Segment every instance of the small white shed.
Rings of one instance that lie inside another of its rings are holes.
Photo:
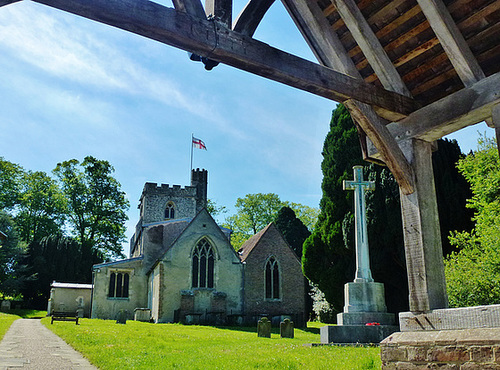
[[[93,285],[91,284],[67,283],[62,283],[54,281],[51,285],[50,297],[48,303],[47,314],[50,315],[53,311],[72,312],[78,312],[79,317],[90,317],[91,301],[91,296]]]

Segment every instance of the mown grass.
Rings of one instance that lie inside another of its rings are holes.
[[[78,326],[71,322],[56,322],[51,326],[50,319],[46,318],[41,322],[52,330],[85,356],[95,365],[102,369],[150,369],[154,368],[169,369],[173,368],[190,369],[248,369],[255,368],[278,369],[357,369],[364,370],[381,368],[379,351],[378,347],[305,347],[304,344],[320,342],[318,326],[304,330],[295,329],[295,339],[281,339],[277,331],[273,332],[271,339],[258,338],[254,328],[230,328],[199,326],[186,326],[178,324],[152,324],[129,321],[124,326],[109,320],[95,320],[83,319]]]

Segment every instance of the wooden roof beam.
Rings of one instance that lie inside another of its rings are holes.
[[[449,12],[442,0],[417,0],[418,3],[449,58],[457,73],[467,88],[485,77],[485,75]]]
[[[0,7],[11,4],[12,3],[14,3],[20,1],[22,0],[0,0]]]
[[[362,78],[338,37],[322,14],[316,3],[300,0],[282,0],[286,8],[294,20],[302,34],[321,63],[362,80]],[[386,122],[381,119],[370,106],[359,101],[352,99],[344,102],[356,124],[371,140],[382,153],[382,159],[390,169],[404,193],[409,194],[414,191],[414,176],[413,171],[406,158],[395,140],[385,126]],[[362,139],[362,148],[365,153],[364,143]]]
[[[239,15],[234,23],[233,30],[242,34],[252,37],[265,14],[268,10],[275,0],[250,0],[246,5]]]
[[[412,99],[367,83],[274,48],[262,42],[255,40],[226,28],[219,23],[195,17],[189,15],[147,0],[34,0],[37,2],[132,32],[187,51],[261,76],[335,101],[354,99],[382,108],[381,113],[389,111],[388,116],[392,116],[394,112],[406,115],[417,109],[418,103]]]
[[[419,139],[431,142],[464,128],[486,120],[491,121],[494,111],[494,107],[500,104],[500,72],[481,80],[469,87],[465,88],[420,109],[401,121],[388,124],[387,128],[399,143],[412,139]],[[378,158],[377,150],[373,145],[369,145],[369,155]]]
[[[412,96],[381,44],[377,37],[371,28],[356,4],[354,0],[330,0],[336,7],[338,12],[368,61],[384,87],[389,90],[394,91],[407,96]]]

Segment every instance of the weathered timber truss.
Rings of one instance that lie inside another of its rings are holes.
[[[32,0],[46,5],[138,34],[187,51],[214,64],[220,62],[344,104],[348,107],[358,129],[365,159],[386,163],[398,181],[401,192],[406,254],[410,289],[410,310],[417,311],[446,307],[447,303],[440,249],[437,212],[430,156],[433,141],[467,126],[486,121],[500,139],[500,0],[281,0],[318,60],[314,63],[279,50],[251,37],[274,0],[250,0],[239,16],[233,18],[232,0],[178,0],[173,0],[174,9],[146,0]],[[0,0],[1,7],[21,0]]]

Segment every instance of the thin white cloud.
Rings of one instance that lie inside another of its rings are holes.
[[[0,47],[8,49],[18,58],[58,78],[74,82],[95,89],[115,90],[120,93],[146,97],[167,105],[216,121],[220,118],[208,102],[203,101],[199,94],[193,97],[193,92],[184,92],[182,88],[162,74],[145,68],[124,54],[103,36],[103,32],[90,32],[89,26],[73,15],[65,15],[29,2],[16,4],[3,8],[0,14]],[[88,23],[95,27],[95,23]]]

